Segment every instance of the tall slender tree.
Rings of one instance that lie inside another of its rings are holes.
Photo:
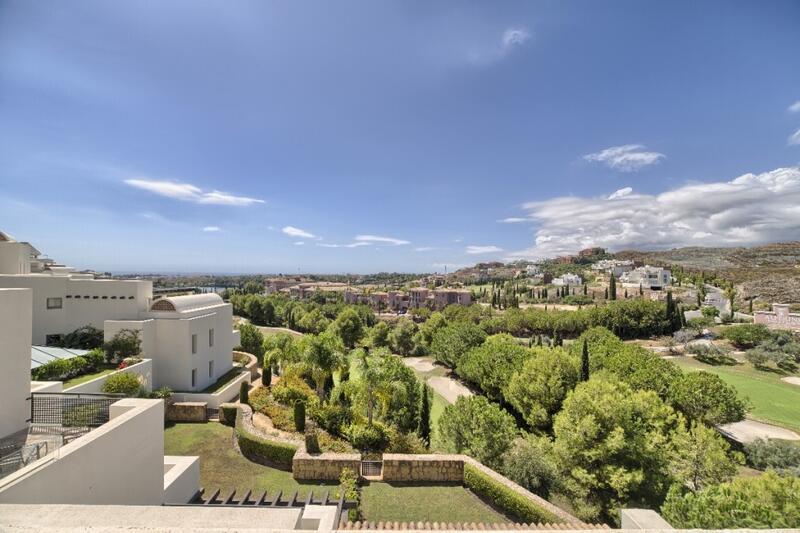
[[[581,381],[588,381],[590,376],[589,355],[588,346],[588,342],[584,338],[582,350],[581,365],[581,375],[580,377]]]
[[[609,297],[612,301],[617,299],[616,290],[616,278],[613,273],[612,273],[610,277],[609,290],[608,289]]]
[[[430,437],[431,433],[430,420],[430,395],[431,393],[428,385],[424,381],[421,384],[421,396],[420,415],[418,431],[419,436],[426,446],[430,446]]]

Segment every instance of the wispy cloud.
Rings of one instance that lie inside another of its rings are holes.
[[[216,190],[206,191],[192,184],[166,180],[157,180],[138,178],[124,179],[127,185],[164,197],[201,204],[235,206],[248,206],[258,203],[264,203],[263,200],[242,196],[238,196]]]
[[[490,245],[470,245],[466,247],[465,253],[472,255],[494,253],[501,252],[504,250],[498,246]]]
[[[583,157],[586,161],[603,163],[610,168],[624,172],[632,172],[657,163],[666,157],[665,155],[657,152],[649,152],[644,150],[645,146],[638,144],[625,145],[607,148],[599,152],[585,155]]]
[[[354,240],[357,242],[362,242],[372,244],[379,244],[396,246],[409,244],[409,241],[390,237],[371,235],[357,235]]]
[[[523,27],[506,29],[495,43],[472,51],[469,56],[469,61],[474,64],[479,65],[489,64],[498,61],[502,59],[517,49],[521,48],[531,37],[529,30]]]
[[[788,139],[788,145],[800,145],[800,129],[799,129],[793,133]]]
[[[292,243],[297,246],[301,246],[305,245],[305,242],[303,241],[299,241]]]
[[[285,226],[280,230],[285,234],[292,237],[298,237],[302,238],[313,239],[317,237],[315,235],[305,230],[296,227],[290,226]]]
[[[529,221],[529,219],[522,217],[511,217],[503,219],[497,221],[497,222],[502,223],[511,224],[524,222]]]
[[[221,228],[217,226],[206,226],[201,230],[204,232],[217,232],[221,231]]]
[[[800,112],[800,100],[798,100],[788,107],[787,111],[790,113],[795,113]]]
[[[317,246],[328,248],[356,248],[364,246],[368,246],[373,243],[367,242],[353,242],[355,243],[344,244],[322,243],[317,243],[316,242]]]
[[[510,254],[510,258],[542,258],[574,253],[581,249],[597,246],[618,250],[625,248],[654,249],[670,247],[702,245],[744,245],[793,240],[800,234],[800,166],[777,169],[759,174],[745,174],[729,181],[689,184],[655,195],[637,193],[627,187],[612,194],[595,197],[562,197],[523,204],[537,227],[534,244],[531,248]]]
[[[424,252],[436,250],[438,248],[431,246],[424,246],[420,247],[417,247],[412,250],[415,252]]]

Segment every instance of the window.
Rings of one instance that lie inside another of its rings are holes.
[[[192,334],[191,339],[191,346],[192,354],[196,354],[197,352],[197,336],[196,334]]]
[[[191,370],[191,388],[195,388],[196,386],[197,374],[197,370],[196,368]]]
[[[48,346],[54,346],[59,345],[62,339],[62,335],[60,334],[49,334],[51,335],[46,335],[46,339],[45,344]]]
[[[211,328],[208,333],[209,337],[208,336],[209,347],[213,347],[214,345],[214,330],[215,329]]]
[[[62,298],[58,297],[54,297],[52,298],[47,298],[46,303],[47,310],[48,309],[61,309],[62,307]]]
[[[209,361],[208,366],[208,374],[209,378],[213,378],[214,362],[215,361]]]

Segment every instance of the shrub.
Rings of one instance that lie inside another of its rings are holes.
[[[713,318],[705,317],[706,316],[689,319],[687,322],[687,327],[700,330],[713,326],[715,323]]]
[[[686,350],[687,352],[695,355],[695,359],[699,361],[713,366],[728,365],[734,365],[738,363],[734,358],[730,356],[730,351],[723,347],[708,343],[702,343],[698,342],[687,345]]]
[[[332,434],[341,436],[346,428],[352,421],[352,412],[346,407],[334,402],[328,402],[311,411],[312,418],[324,429]]]
[[[388,443],[385,453],[410,454],[422,454],[429,453],[424,442],[417,434],[412,432],[404,433],[398,430],[394,427],[388,427]]]
[[[77,349],[91,350],[99,348],[103,345],[103,331],[90,325],[86,325],[71,332],[63,336],[57,344],[58,347]]]
[[[346,441],[340,438],[332,436],[324,431],[318,431],[317,436],[319,446],[322,451],[338,453],[353,453],[354,451],[353,447]]]
[[[769,339],[771,335],[769,330],[764,324],[743,324],[727,327],[722,333],[723,338],[727,339],[736,346],[741,349],[753,348],[763,341]]]
[[[292,461],[293,457],[297,450],[295,446],[287,443],[269,440],[250,433],[244,429],[241,422],[242,410],[237,407],[236,430],[236,436],[239,448],[243,455],[249,459],[260,463],[284,469],[291,469]]]
[[[272,401],[268,401],[259,411],[270,418],[275,428],[288,432],[295,432],[296,428],[294,422],[291,409],[276,402]]]
[[[317,429],[313,426],[309,426],[308,430],[306,431],[304,436],[305,438],[306,451],[312,454],[321,452],[321,448],[320,448]]]
[[[358,484],[358,476],[351,468],[342,468],[339,479],[339,490],[346,501],[350,501],[354,503],[354,507],[348,508],[348,520],[353,521],[359,520],[361,516],[360,508],[361,496]]]
[[[748,464],[754,468],[761,470],[774,469],[780,472],[792,473],[794,475],[800,476],[800,445],[794,442],[774,439],[768,440],[758,439],[750,443],[746,444],[744,449]]]
[[[293,405],[298,399],[307,403],[316,399],[316,394],[312,388],[297,375],[292,374],[282,376],[280,380],[272,388],[272,394],[276,401],[286,405]]]
[[[512,444],[517,432],[517,428],[513,417],[496,404],[490,402],[483,396],[462,397],[453,404],[446,407],[439,421],[439,434],[448,449],[456,453],[465,453],[492,468],[500,465],[502,456]]]
[[[714,425],[735,422],[743,419],[747,409],[746,403],[738,397],[736,389],[726,383],[717,375],[703,371],[685,373],[675,382],[670,393],[670,398],[674,406],[690,418]]]
[[[137,375],[130,373],[121,373],[112,374],[108,377],[102,387],[102,392],[107,393],[113,393],[122,394],[128,397],[132,397],[138,395],[142,386]]]
[[[294,405],[293,415],[295,430],[302,433],[305,429],[305,424],[306,408],[305,403],[301,400],[297,400]]]
[[[249,404],[249,386],[250,386],[248,382],[245,381],[240,384],[239,399],[240,403],[245,404]]]
[[[237,406],[234,404],[222,404],[219,409],[219,422],[227,426],[234,427],[236,422],[236,418],[238,410]]]
[[[112,339],[103,345],[106,359],[109,362],[116,362],[128,357],[140,355],[141,349],[141,343],[140,332],[136,330],[126,329],[122,329],[115,334]]]
[[[674,341],[680,344],[685,344],[698,337],[699,333],[696,329],[684,328],[674,333],[673,336]]]
[[[527,523],[557,523],[562,522],[556,516],[538,506],[529,499],[511,489],[471,464],[465,462],[464,469],[464,486],[506,512],[519,521]]]
[[[516,440],[513,446],[504,456],[503,467],[503,473],[515,482],[530,491],[544,498],[548,499],[552,489],[557,486],[560,479],[552,450],[552,443],[545,437],[530,436]]]
[[[100,348],[95,348],[90,351],[82,357],[86,360],[88,366],[87,370],[91,372],[97,371],[105,362],[105,356],[104,351]]]
[[[377,421],[370,425],[366,424],[351,424],[347,431],[348,440],[352,444],[354,448],[364,451],[376,451],[383,450],[388,443],[388,435],[386,427]]]
[[[263,387],[271,387],[272,371],[271,365],[269,362],[265,362],[262,369],[261,379]]]

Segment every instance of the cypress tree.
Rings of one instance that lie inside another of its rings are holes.
[[[582,349],[581,366],[581,381],[588,381],[590,376],[589,357],[588,344],[587,340],[584,340]]]
[[[301,400],[297,400],[294,405],[294,423],[296,431],[302,433],[305,429],[305,403]]]
[[[610,278],[609,289],[609,296],[611,300],[616,300],[616,279],[613,273],[612,273]]]
[[[628,292],[627,287],[624,291],[624,298],[627,299],[628,297]]]
[[[609,292],[608,288],[605,288],[604,291],[604,299],[608,300],[609,296]]]
[[[266,361],[262,369],[261,379],[263,387],[270,387],[271,383],[272,372],[271,365]]]
[[[430,390],[426,383],[422,382],[421,385],[421,391],[422,395],[420,409],[420,416],[418,430],[418,434],[421,440],[428,446],[430,445],[430,436],[431,432],[430,421]]]
[[[583,294],[586,295],[587,295],[588,289],[588,287],[586,283],[584,283],[583,288]]]
[[[753,299],[752,296],[749,300],[749,314],[753,314]]]

